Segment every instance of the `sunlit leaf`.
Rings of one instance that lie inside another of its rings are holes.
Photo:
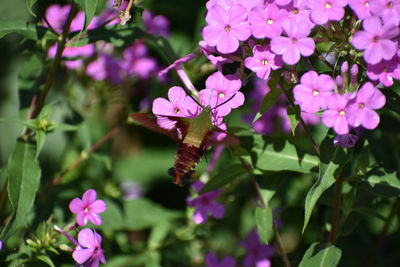
[[[287,114],[291,125],[291,129],[293,136],[295,133],[295,131],[298,124],[300,120],[300,107],[297,105],[293,107],[289,106],[287,108]]]
[[[332,138],[326,137],[320,147],[321,151],[321,160],[319,172],[319,176],[317,181],[311,188],[308,193],[306,197],[305,206],[305,215],[303,229],[302,231],[304,231],[308,223],[311,216],[312,211],[316,203],[322,194],[331,186],[332,186],[344,165],[347,159],[347,157],[344,152],[339,146],[334,148]]]
[[[298,267],[333,267],[337,266],[340,260],[341,256],[341,250],[333,245],[326,245],[318,243],[313,243],[304,255]]]

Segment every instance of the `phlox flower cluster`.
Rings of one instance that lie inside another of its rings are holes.
[[[257,232],[253,229],[239,244],[247,250],[247,254],[243,261],[243,266],[271,267],[271,263],[269,259],[275,252],[273,246],[269,245],[261,244],[260,239]]]
[[[74,46],[73,40],[67,43],[62,55],[64,59],[63,62],[67,68],[75,70],[85,68],[86,74],[96,81],[102,81],[107,80],[115,84],[120,84],[125,80],[133,76],[144,80],[148,79],[159,70],[158,63],[153,57],[149,56],[148,50],[143,40],[139,39],[129,46],[124,48],[120,57],[116,56],[116,52],[114,47],[111,43],[99,42],[82,46]],[[63,5],[53,4],[47,8],[45,15],[46,19],[43,24],[49,27],[61,35],[72,5]],[[151,11],[143,10],[143,23],[146,30],[149,34],[168,36],[170,34],[169,27],[169,22],[167,18],[161,15],[154,15]],[[98,16],[94,16],[87,29],[92,30],[105,25],[113,25],[121,22],[119,18],[117,17],[119,10],[113,7],[114,1],[109,1],[106,9]],[[81,31],[84,25],[85,15],[83,11],[79,11],[73,19],[71,24],[70,31]],[[49,48],[48,52],[49,58],[54,58],[57,50],[57,45],[55,44]],[[127,2],[123,1],[125,7]],[[87,60],[89,63],[86,67]]]
[[[293,92],[296,102],[304,112],[316,113],[322,110],[322,122],[328,127],[332,127],[337,134],[342,135],[347,135],[352,128],[362,127],[369,130],[376,128],[379,123],[379,116],[375,110],[381,108],[385,105],[386,99],[384,95],[370,82],[364,83],[358,91],[351,93],[347,93],[343,92],[343,84],[336,86],[335,82],[330,76],[323,74],[319,75],[314,71],[309,71],[302,76],[300,83],[294,87]],[[341,70],[347,70],[344,66]],[[342,75],[348,75],[344,71]]]
[[[70,240],[75,246],[75,248],[72,253],[73,259],[79,264],[86,267],[98,267],[100,263],[106,264],[106,260],[101,245],[102,237],[94,230],[87,228],[80,230],[76,240],[63,230],[55,225],[55,229],[60,232]],[[99,213],[106,211],[106,205],[104,201],[97,198],[97,192],[93,189],[89,189],[83,194],[82,199],[78,198],[74,198],[69,205],[71,212],[77,215],[76,224],[68,230],[74,230],[78,226],[85,226],[90,221],[95,225],[99,225],[103,222]]]
[[[400,54],[399,43],[400,1],[378,0],[371,1],[359,0],[340,0],[336,1],[322,0],[292,0],[252,1],[236,0],[232,1],[222,0],[211,0],[206,3],[207,12],[205,17],[206,23],[202,31],[203,40],[199,43],[201,51],[220,72],[225,64],[239,61],[241,66],[251,70],[259,78],[268,81],[272,72],[298,63],[302,57],[311,70],[301,75],[301,82],[295,86],[293,92],[296,103],[300,105],[302,119],[310,118],[312,122],[317,114],[327,127],[332,127],[338,135],[348,135],[352,129],[361,128],[371,130],[377,127],[380,119],[376,110],[385,106],[385,98],[378,88],[392,86],[395,79],[400,79]],[[335,76],[337,62],[343,63],[340,74],[333,78],[332,74],[315,72],[309,58],[316,52],[316,41],[329,42],[335,47],[337,40],[347,42],[344,49],[343,43],[336,46],[347,51],[336,51],[324,55],[331,67]],[[262,133],[271,133],[274,127],[273,118],[279,114],[286,115],[285,109],[274,107],[252,126],[256,131]],[[335,139],[345,146],[354,144],[357,137],[348,136]],[[337,56],[340,55],[357,55],[357,59],[344,58],[350,60],[350,64]],[[243,82],[248,80],[239,68],[237,72]],[[350,20],[353,11],[359,21]],[[345,39],[334,35],[348,34]],[[255,101],[255,106],[259,106],[261,101]],[[351,10],[349,14],[345,13],[345,8]]]

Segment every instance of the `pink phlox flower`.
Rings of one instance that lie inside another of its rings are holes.
[[[70,202],[69,207],[72,213],[77,214],[77,221],[78,225],[82,226],[86,225],[90,220],[94,225],[99,225],[102,223],[102,219],[100,215],[98,215],[106,210],[106,203],[102,200],[96,200],[97,194],[94,189],[89,189],[83,194],[82,199],[78,198],[75,198]]]
[[[289,4],[293,1],[291,0],[277,0],[273,1],[276,2],[274,3],[280,6],[284,6]]]
[[[334,0],[336,1],[328,0],[308,0],[308,5],[311,10],[311,20],[317,24],[325,24],[328,20],[335,21],[339,21],[343,18],[344,14],[344,8],[347,4],[347,0]]]
[[[157,122],[161,128],[169,130],[175,127],[177,122],[175,120],[171,120],[164,116],[180,117],[193,118],[198,115],[198,105],[192,98],[188,96],[186,92],[182,87],[174,86],[169,89],[168,95],[169,101],[163,98],[156,98],[153,102],[152,112],[156,115],[162,115],[157,117]]]
[[[221,72],[215,72],[207,78],[206,83],[206,89],[204,89],[199,92],[199,96],[201,104],[205,106],[209,106],[212,110],[213,114],[219,117],[222,117],[227,115],[232,111],[230,110],[243,105],[245,99],[243,94],[238,90],[241,88],[242,84],[240,80],[237,76],[233,75],[228,75],[224,76]]]
[[[309,9],[307,4],[307,0],[293,0],[293,2],[286,6],[282,7],[283,8],[288,11],[287,16],[287,20],[291,20],[295,22],[293,23],[299,24],[303,24],[305,25],[309,28],[310,32],[313,27],[314,29],[315,24],[311,21],[310,16],[310,9]]]
[[[153,73],[155,73],[158,68],[157,60],[148,56],[147,48],[143,42],[135,42],[133,45],[127,48],[123,52],[123,59],[121,66],[121,68],[125,71],[127,75],[135,75],[143,79],[149,79]]]
[[[195,57],[195,54],[193,53],[191,53],[183,57],[178,59],[175,61],[170,65],[166,68],[165,68],[158,73],[158,75],[159,77],[164,75],[170,71],[172,69],[176,68],[177,66],[182,64],[191,60]]]
[[[199,44],[200,48],[200,52],[204,54],[210,61],[213,65],[217,66],[218,70],[222,71],[222,68],[225,63],[230,63],[234,62],[233,60],[229,59],[229,56],[227,55],[218,55],[218,52],[215,47],[212,47],[208,45],[205,41],[200,41]]]
[[[367,73],[368,77],[372,80],[379,80],[384,86],[389,87],[393,85],[393,79],[400,79],[400,61],[398,57],[399,56],[394,56],[391,60],[387,61],[388,60],[383,60],[377,64],[373,65],[369,64],[367,64]]]
[[[110,80],[113,84],[119,84],[123,81],[120,75],[121,66],[119,65],[121,64],[119,60],[117,60],[110,56],[105,54],[100,54],[97,59],[89,63],[86,69],[86,74],[92,78],[97,81],[102,81],[106,79]]]
[[[235,52],[239,47],[239,41],[245,41],[250,37],[251,33],[250,27],[247,18],[247,9],[240,5],[233,5],[227,10],[219,5],[214,5],[208,12],[206,16],[206,21],[208,24],[202,29],[202,36],[209,46],[216,46],[217,50],[221,53],[227,54]]]
[[[46,9],[45,16],[52,27],[57,33],[61,34],[63,30],[69,13],[71,9],[71,5],[70,4],[62,6],[57,4],[52,4],[54,5],[51,5]],[[43,19],[43,24],[47,24]]]
[[[102,264],[106,264],[106,260],[101,246],[102,237],[95,231],[85,228],[80,231],[78,235],[78,239],[79,245],[75,249],[72,255],[75,261],[80,264],[84,264],[84,267],[98,267],[101,260]]]
[[[231,256],[227,256],[223,258],[220,262],[215,254],[211,252],[208,252],[205,257],[205,261],[206,267],[233,267],[237,264],[236,263],[235,259]]]
[[[192,207],[196,207],[193,217],[193,219],[196,224],[201,224],[207,222],[209,213],[215,218],[220,219],[225,215],[225,207],[221,204],[214,201],[221,193],[221,188],[213,191],[201,194],[196,198],[187,200],[187,204]],[[203,188],[204,184],[199,181],[197,181],[191,185],[197,193]]]
[[[394,56],[397,51],[397,42],[390,40],[391,38],[395,37],[399,34],[399,30],[396,24],[391,21],[382,25],[380,18],[374,16],[366,17],[363,22],[363,26],[364,30],[356,32],[353,36],[352,43],[354,47],[360,50],[365,50],[363,56],[366,62],[371,64],[375,64],[379,63],[382,59],[389,60]]]
[[[310,30],[307,24],[297,24],[292,20],[286,20],[282,25],[287,37],[282,36],[274,37],[271,41],[271,50],[275,53],[283,56],[283,61],[289,65],[293,65],[297,63],[300,59],[300,55],[306,56],[310,56],[314,52],[315,46],[314,40],[308,37]]]
[[[274,3],[269,3],[265,8],[257,6],[252,9],[249,13],[248,20],[250,24],[252,34],[254,37],[259,39],[267,37],[268,38],[272,38],[281,35],[282,31],[282,23],[287,17],[287,11],[283,9],[279,9]]]
[[[391,21],[397,25],[400,21],[400,0],[372,0],[374,1],[369,1],[370,6],[370,10],[374,15],[378,16],[382,19],[384,23]]]
[[[357,135],[352,134],[348,133],[350,134],[338,135],[336,135],[333,142],[334,146],[338,146],[338,145],[343,148],[349,148],[354,147],[354,146],[359,138]]]
[[[265,0],[211,0],[207,2],[206,5],[207,10],[209,10],[216,5],[219,5],[223,7],[223,8],[227,10],[234,5],[241,5],[249,11],[254,7],[258,6],[262,6],[261,7],[265,5]]]
[[[270,51],[270,44],[265,47],[260,45],[256,45],[253,49],[253,56],[245,58],[245,66],[255,72],[257,76],[262,79],[268,79],[271,71],[271,69],[276,70],[283,66],[283,62],[281,56],[278,56]]]
[[[325,108],[326,104],[332,94],[335,87],[335,84],[333,80],[329,75],[323,74],[319,75],[314,71],[309,71],[302,76],[299,84],[294,87],[293,92],[296,103],[300,105],[302,111],[313,113],[319,112],[320,108]]]
[[[374,87],[372,83],[367,82],[358,90],[355,98],[351,99],[347,108],[346,112],[348,117],[348,121],[351,126],[355,127],[362,126],[367,129],[372,130],[378,126],[380,119],[379,115],[373,110],[382,108],[386,104],[386,99],[380,90]]]
[[[252,230],[245,238],[245,239],[240,242],[240,245],[246,249],[248,253],[243,262],[244,267],[245,266],[270,267],[271,265],[269,258],[275,253],[274,247],[270,245],[260,244],[260,240],[256,230]]]
[[[348,3],[350,7],[356,15],[358,19],[364,19],[372,15],[370,9],[372,0],[348,0]]]
[[[332,127],[336,133],[341,135],[349,133],[350,128],[349,127],[347,119],[348,118],[347,109],[347,105],[351,97],[355,97],[353,95],[347,94],[340,95],[336,93],[331,96],[329,101],[326,102],[327,109],[322,113],[322,123],[328,127]]]
[[[154,15],[151,11],[147,10],[144,10],[142,14],[143,23],[144,23],[146,30],[149,34],[156,35],[166,36],[166,37],[170,35],[170,28],[169,30],[170,25],[169,21],[165,16],[161,15]]]

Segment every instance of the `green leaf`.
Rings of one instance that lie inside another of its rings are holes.
[[[267,208],[256,207],[255,214],[256,223],[257,227],[257,231],[263,243],[268,244],[272,238],[273,236],[273,219],[272,212],[271,208],[267,207]]]
[[[297,147],[283,139],[278,138],[264,137],[257,135],[254,137],[256,145],[252,148],[255,153],[254,158],[256,168],[265,171],[285,171],[283,170],[294,171],[304,173],[309,173],[313,167],[318,166],[319,161],[318,157],[302,152],[296,148]]]
[[[28,90],[32,91],[36,89],[38,86],[38,80],[42,72],[43,65],[42,61],[38,55],[39,54],[33,53],[23,64],[21,69],[19,73],[18,82],[18,86],[19,90]]]
[[[26,5],[30,14],[36,17],[37,16],[33,13],[32,9],[33,5],[38,1],[36,0],[26,0]]]
[[[94,159],[104,164],[107,170],[110,171],[112,167],[111,166],[111,158],[108,154],[92,153],[91,156]]]
[[[298,124],[300,120],[300,108],[297,104],[295,107],[288,106],[287,109],[287,114],[290,121],[292,134],[295,135],[295,131]]]
[[[42,261],[47,264],[47,265],[51,267],[55,267],[55,266],[50,257],[46,255],[38,255],[36,258],[41,261]]]
[[[241,164],[234,164],[230,166],[229,166],[221,171],[217,174],[213,176],[207,184],[200,190],[199,194],[201,194],[209,192],[217,189],[222,187],[243,174],[247,172]]]
[[[81,9],[83,9],[85,13],[85,21],[84,26],[82,30],[85,30],[88,26],[93,18],[98,4],[98,0],[75,0],[75,1]]]
[[[36,140],[37,144],[36,157],[37,158],[45,143],[46,139],[46,133],[44,131],[40,130],[38,131],[36,131]]]
[[[387,173],[383,171],[373,171],[368,178],[368,183],[372,186],[370,187],[374,187],[378,184],[386,184],[394,188],[399,189],[400,189],[400,181],[399,177],[396,172],[391,173]]]
[[[158,248],[162,243],[168,234],[171,227],[171,225],[167,223],[162,223],[154,226],[151,230],[150,235],[148,241],[148,247],[150,250],[154,250]]]
[[[21,20],[10,20],[8,21],[0,21],[0,38],[1,38],[10,33],[16,33],[20,34],[26,38],[34,40],[40,40],[44,39],[51,40],[56,40],[58,36],[46,28],[38,25]]]
[[[317,181],[311,188],[306,197],[305,206],[305,215],[303,229],[303,233],[308,223],[311,216],[312,211],[317,201],[324,192],[335,182],[335,178],[338,176],[346,161],[348,157],[347,157],[342,149],[338,145],[335,149],[333,146],[333,139],[328,137],[323,140],[320,148],[321,150],[321,161],[319,171],[319,176]]]
[[[337,266],[340,260],[341,256],[341,250],[333,245],[329,245],[329,246],[322,244],[316,242],[311,245],[304,255],[298,267],[333,267]]]
[[[183,217],[183,213],[181,212],[167,209],[151,201],[146,199],[139,198],[127,201],[124,206],[124,225],[125,229],[132,230],[142,230],[161,223],[170,221],[179,218]]]
[[[271,75],[271,77],[268,82],[268,86],[271,90],[265,96],[263,100],[260,108],[253,121],[253,123],[255,122],[266,112],[273,106],[274,106],[277,101],[282,93],[282,90],[278,88],[278,84],[280,77],[281,71],[274,71]]]
[[[9,159],[8,166],[8,192],[13,211],[11,218],[1,233],[0,239],[4,241],[16,232],[23,228],[26,224],[27,218],[31,213],[32,211],[36,193],[40,183],[41,170],[36,159],[36,145],[18,140],[14,150]]]
[[[76,39],[71,39],[67,44],[67,46],[77,47],[75,46],[82,46],[102,40],[111,43],[116,46],[119,47],[129,44],[138,39],[144,36],[144,31],[137,26],[131,25],[123,25],[125,26],[119,25],[105,26],[107,27],[100,27],[93,30],[87,30],[83,36],[79,36],[79,32],[74,32],[70,34],[70,38],[76,35]]]

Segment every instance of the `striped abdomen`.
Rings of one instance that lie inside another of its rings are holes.
[[[167,172],[174,177],[174,183],[181,186],[192,182],[192,174],[194,169],[200,160],[203,152],[200,148],[188,143],[182,143],[179,148],[176,155],[175,163],[174,167]]]

